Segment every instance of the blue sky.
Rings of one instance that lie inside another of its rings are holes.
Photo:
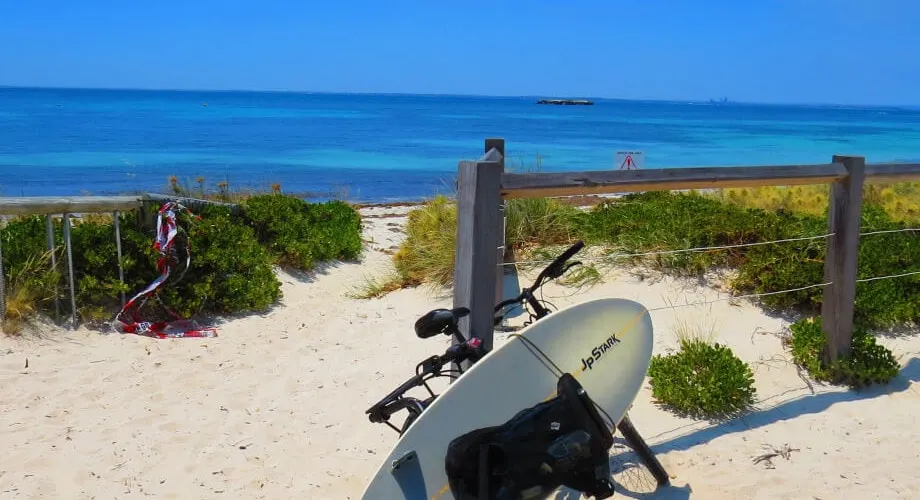
[[[561,96],[675,100],[721,98],[753,102],[868,104],[920,104],[920,0],[779,0],[741,1],[687,0],[525,1],[363,0],[303,1],[162,0],[151,2],[116,0],[5,0],[0,3],[0,85],[72,87],[289,90],[351,92]]]

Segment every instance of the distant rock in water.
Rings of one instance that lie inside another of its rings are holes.
[[[566,105],[593,105],[595,102],[588,100],[583,100],[561,99],[544,99],[538,101],[538,104]]]

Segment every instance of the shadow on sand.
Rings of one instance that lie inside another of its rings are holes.
[[[634,492],[619,484],[616,484],[615,492],[615,496],[637,499],[654,499],[677,500],[685,500],[690,498],[693,489],[688,485],[680,486],[670,485],[658,488],[654,491],[650,492]]]
[[[293,278],[301,283],[313,283],[321,276],[327,275],[329,271],[350,264],[361,264],[361,260],[356,259],[352,260],[334,260],[318,262],[314,265],[313,269],[306,271],[290,267],[284,267],[283,271]]]
[[[654,453],[658,454],[679,450],[686,450],[719,437],[738,432],[742,432],[804,415],[821,413],[835,404],[871,399],[908,390],[912,382],[920,382],[920,359],[912,358],[901,370],[897,377],[885,385],[871,387],[859,390],[844,390],[794,398],[765,409],[751,413],[739,419],[723,422],[663,441],[651,446]],[[653,492],[635,492],[617,481],[615,495],[637,499],[647,498],[679,500],[690,498],[693,489],[688,485],[659,487]],[[579,493],[563,488],[555,496],[555,500],[579,499]],[[630,468],[640,467],[634,463],[619,464],[618,476]],[[644,471],[639,474],[650,474]]]
[[[685,500],[690,498],[692,491],[690,485],[678,486],[672,485],[658,487],[652,491],[645,491],[641,492],[632,490],[620,481],[614,480],[614,498],[653,499],[678,500]],[[583,498],[582,493],[563,487],[552,498],[555,500],[579,500]],[[649,474],[646,470],[637,474]],[[640,467],[637,464],[632,467]]]
[[[711,427],[700,429],[650,446],[655,453],[664,453],[677,450],[686,450],[694,446],[705,443],[722,436],[765,426],[779,421],[791,419],[803,415],[820,413],[837,403],[865,400],[908,390],[912,382],[920,382],[920,360],[912,358],[901,370],[898,376],[885,385],[875,386],[859,390],[848,390],[837,392],[831,392],[794,398],[765,409],[751,413],[739,419],[716,424]]]

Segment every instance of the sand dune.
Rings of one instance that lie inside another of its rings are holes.
[[[368,249],[362,263],[340,263],[305,277],[282,273],[284,302],[266,314],[230,320],[221,324],[219,338],[163,340],[48,329],[41,338],[0,338],[0,498],[267,498],[356,499],[398,436],[389,428],[366,421],[364,410],[413,373],[415,362],[447,346],[448,339],[417,340],[412,331],[413,320],[431,308],[450,304],[450,298],[421,289],[397,291],[381,299],[359,300],[346,296],[366,276],[382,271],[390,264],[386,250],[398,244],[406,208],[366,208]],[[654,311],[657,353],[677,345],[671,330],[677,320],[708,318],[717,323],[717,338],[754,366],[760,401],[756,412],[736,421],[716,425],[677,417],[653,405],[645,387],[630,414],[673,477],[671,487],[654,493],[624,472],[618,477],[628,498],[911,498],[920,495],[920,482],[912,466],[920,462],[920,441],[910,418],[920,412],[919,365],[920,335],[881,339],[902,358],[903,374],[887,387],[857,392],[805,383],[778,339],[786,321],[765,315],[752,305],[721,302],[707,306]],[[717,298],[717,291],[668,280],[640,280],[621,273],[607,276],[606,283],[578,292],[549,284],[545,294],[559,307],[594,297],[623,296],[652,307]],[[764,464],[751,459],[786,444],[795,451]]]

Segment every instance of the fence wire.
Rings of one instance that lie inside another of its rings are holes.
[[[634,257],[642,257],[722,250],[784,243],[825,239],[833,236],[837,233],[827,233],[827,234],[732,245],[726,245],[634,253],[612,253],[601,256],[576,259],[582,262],[608,262],[612,260]],[[798,292],[815,288],[820,288],[832,285],[832,281],[777,291],[734,295],[708,300],[691,302],[683,304],[662,306],[648,309],[650,312],[685,307],[691,307],[707,305],[720,302],[748,299]],[[856,283],[861,283],[919,275],[920,271],[911,271],[902,273],[868,278],[857,279]],[[537,265],[553,263],[553,260],[524,260],[497,264],[498,266]],[[871,231],[860,233],[860,236],[909,232],[920,232],[920,228],[903,228],[905,229]]]
[[[828,233],[821,235],[773,240],[768,241],[727,245],[703,247],[696,247],[681,249],[631,253],[616,252],[596,257],[579,258],[578,260],[584,262],[600,262],[613,259],[621,259],[685,253],[702,252],[759,246],[773,244],[824,239],[835,235],[835,233]],[[551,259],[549,260],[529,260],[500,263],[497,266],[533,265],[548,264],[554,261]]]
[[[662,310],[674,309],[682,307],[692,307],[712,304],[721,302],[752,298],[790,293],[816,288],[823,287],[833,284],[833,282],[827,282],[825,283],[816,284],[795,288],[778,291],[737,295],[715,299],[687,303],[683,304],[662,306],[647,309],[651,312]]]
[[[836,235],[836,232],[818,235],[739,244],[688,248],[682,249],[641,252],[634,253],[630,252],[615,252],[595,257],[588,257],[576,259],[582,262],[603,262],[618,259],[622,259],[686,253],[703,252],[777,244],[784,243],[825,239]],[[497,267],[524,265],[541,265],[553,263],[552,259],[546,260],[527,260],[498,263]],[[860,237],[882,234],[909,232],[920,232],[920,228],[907,228],[892,230],[883,230],[860,233]],[[884,278],[882,277],[867,279],[868,281]]]
[[[867,236],[872,235],[892,233],[911,232],[920,232],[920,228],[905,228],[903,229],[887,230],[883,230],[860,233],[860,236]]]
[[[920,275],[920,271],[913,271],[915,272],[910,272],[892,275],[874,277],[870,278],[857,279],[856,282],[858,283],[865,282],[869,282],[879,280],[896,278],[909,276],[914,275]]]

